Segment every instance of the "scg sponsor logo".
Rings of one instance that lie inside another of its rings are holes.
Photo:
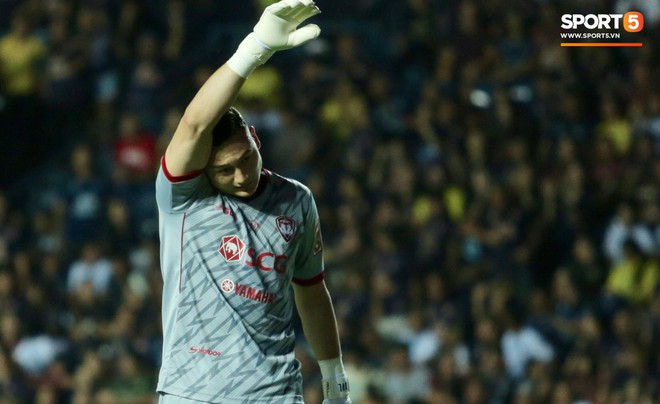
[[[248,248],[248,258],[246,258],[246,264],[250,267],[254,267],[267,272],[274,270],[279,274],[284,274],[286,271],[286,263],[289,257],[285,255],[276,255],[272,252],[265,252],[259,253],[253,248]]]

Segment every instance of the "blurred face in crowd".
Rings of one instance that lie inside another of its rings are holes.
[[[133,113],[126,113],[121,117],[120,124],[120,134],[122,137],[126,137],[130,138],[135,136],[139,131],[140,127],[140,123],[137,115]]]
[[[92,155],[91,149],[87,146],[83,145],[79,145],[71,152],[71,166],[74,172],[77,176],[84,177],[89,174],[91,169]]]
[[[99,248],[96,244],[92,243],[88,243],[83,247],[82,254],[82,259],[87,263],[93,263],[97,261],[100,257],[100,252]]]
[[[253,195],[258,188],[262,166],[262,160],[259,150],[261,144],[255,132],[254,127],[250,127],[244,132],[238,132],[213,149],[205,171],[211,182],[219,191],[225,194],[244,198]]]
[[[485,402],[484,397],[484,392],[483,387],[481,383],[478,379],[470,379],[467,383],[465,388],[464,397],[464,402],[467,404],[479,404]]]
[[[496,345],[498,336],[496,328],[494,322],[490,319],[481,319],[477,324],[476,332],[476,336],[479,343]]]
[[[584,237],[579,237],[576,241],[574,245],[574,255],[577,261],[581,263],[588,263],[594,261],[594,252],[593,247],[590,242],[588,238]]]
[[[11,295],[13,287],[13,280],[9,272],[0,272],[0,298],[5,298]]]
[[[28,19],[20,14],[13,18],[11,28],[14,35],[22,37],[26,36],[29,33],[30,29],[29,21],[27,20]]]

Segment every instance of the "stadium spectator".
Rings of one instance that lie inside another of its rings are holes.
[[[638,248],[647,253],[653,253],[654,245],[653,235],[649,228],[641,225],[637,219],[638,214],[638,210],[633,208],[629,203],[622,203],[618,208],[615,214],[611,219],[608,227],[605,231],[604,238],[604,243],[605,255],[611,263],[616,263],[621,261],[625,256],[625,245],[627,241],[632,240]]]
[[[636,242],[632,240],[627,240],[623,246],[623,258],[618,262],[612,265],[607,279],[606,288],[607,292],[624,301],[631,303],[649,302],[655,294],[660,284],[660,266],[656,259],[645,254]]]
[[[0,157],[5,163],[0,171],[0,184],[4,187],[13,182],[17,176],[38,160],[43,150],[41,148],[47,139],[42,126],[43,102],[38,98],[42,79],[42,63],[48,49],[36,32],[34,19],[27,6],[18,7],[12,14],[9,27],[3,27],[0,39],[0,77],[2,81],[0,92],[3,104],[0,110],[0,130],[4,133],[19,133],[28,134],[32,136],[4,136],[6,143],[0,152]]]
[[[66,187],[62,192],[62,202],[66,211],[64,227],[67,246],[72,254],[86,241],[98,237],[99,231],[105,224],[104,218],[106,199],[108,195],[108,179],[98,172],[95,166],[92,148],[85,144],[79,144],[70,153],[71,176],[67,180]]]
[[[106,295],[109,290],[113,272],[111,263],[108,259],[104,257],[100,246],[93,242],[86,242],[83,246],[78,260],[74,261],[69,269],[67,280],[67,289],[69,293],[75,294],[89,282],[95,295]]]
[[[157,163],[156,148],[156,140],[155,136],[147,131],[143,126],[138,115],[131,112],[124,112],[120,118],[119,131],[119,136],[114,146],[115,167],[119,172],[117,174],[128,178],[129,181],[144,181],[152,175]]]
[[[549,363],[554,358],[555,354],[553,347],[544,339],[540,333],[533,328],[524,324],[525,314],[519,302],[507,304],[507,315],[505,329],[502,335],[501,342],[501,348],[506,369],[510,376],[515,380],[519,380],[523,379],[528,370],[528,366],[533,366],[534,362],[543,363]]]

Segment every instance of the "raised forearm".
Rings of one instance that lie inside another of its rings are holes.
[[[203,168],[207,163],[212,147],[212,129],[231,105],[245,80],[224,64],[212,74],[210,78],[204,83],[186,109],[165,154],[165,158],[168,170],[173,175],[183,175]]]
[[[194,133],[197,135],[208,132],[208,128],[213,128],[218,121],[232,104],[236,98],[245,80],[245,79],[236,74],[226,63],[214,72],[199,90],[186,109],[183,117],[185,124],[194,129]]]

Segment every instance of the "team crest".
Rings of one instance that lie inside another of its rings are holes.
[[[245,243],[237,236],[233,235],[231,236],[224,236],[220,245],[218,249],[219,252],[227,262],[233,262],[241,260],[245,249]]]
[[[291,218],[286,216],[280,216],[276,218],[276,223],[278,230],[284,239],[287,243],[292,240],[296,233],[296,225],[295,221]]]

